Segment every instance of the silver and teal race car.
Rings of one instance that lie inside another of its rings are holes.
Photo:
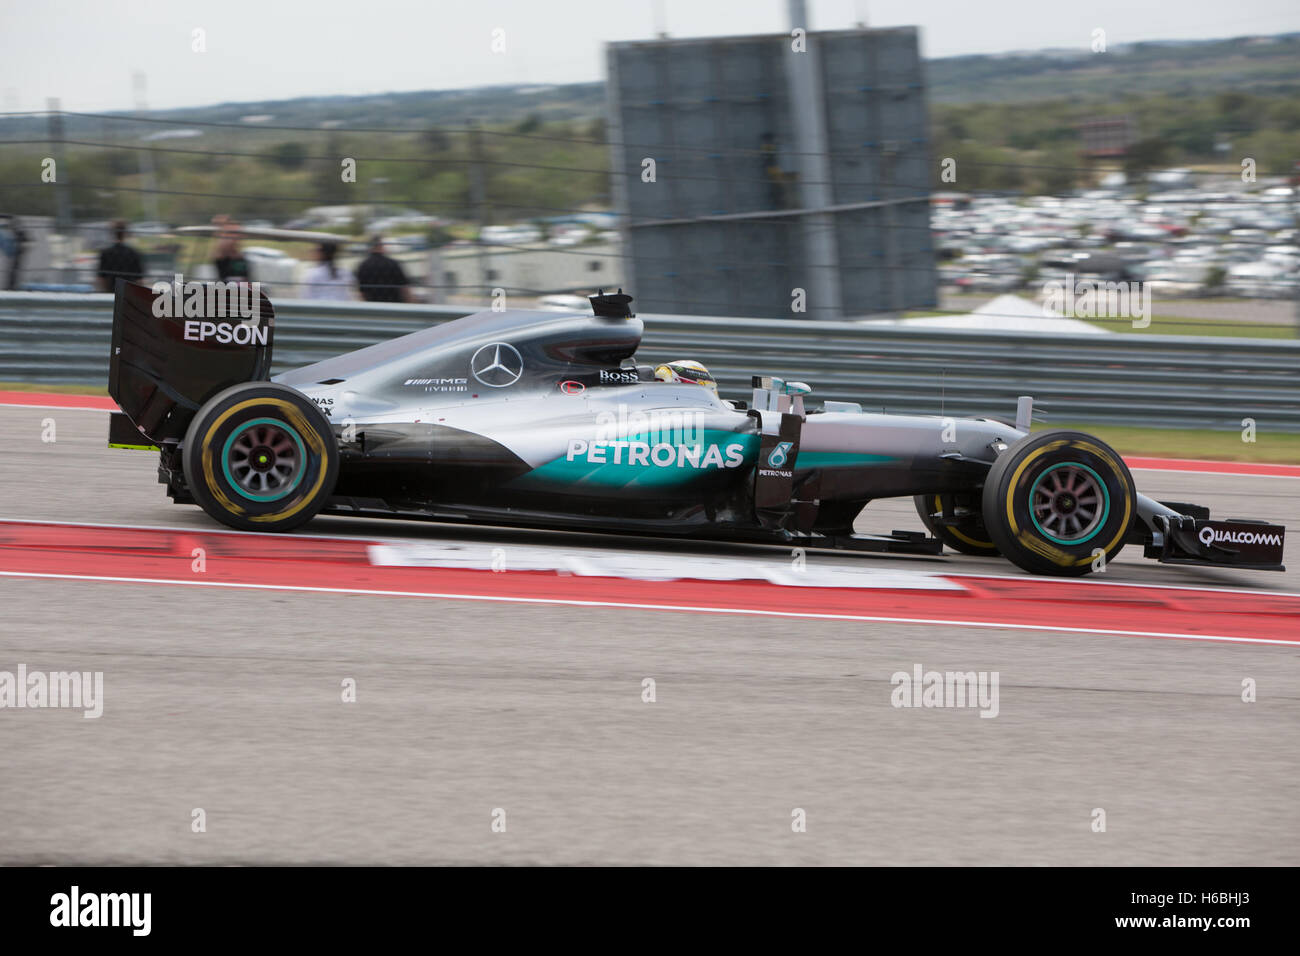
[[[159,450],[159,477],[174,502],[198,505],[219,522],[241,530],[288,531],[321,513],[785,543],[798,546],[938,554],[944,545],[963,553],[1004,556],[1029,572],[1080,576],[1104,566],[1129,542],[1159,561],[1280,570],[1285,529],[1263,521],[1215,521],[1199,506],[1158,502],[1138,493],[1123,459],[1100,439],[1076,431],[1029,432],[1027,402],[1022,402],[1015,425],[996,420],[872,414],[849,402],[813,404],[808,386],[757,373],[751,394],[724,397],[694,382],[661,381],[636,358],[643,327],[623,293],[591,296],[592,312],[484,311],[271,377],[275,320],[271,303],[261,293],[195,296],[119,281],[115,303],[109,391],[121,409],[110,425],[110,445]],[[858,534],[854,524],[872,499],[912,496],[928,533]]]

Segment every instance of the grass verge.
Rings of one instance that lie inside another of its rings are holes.
[[[0,392],[46,392],[59,395],[108,395],[108,389],[98,385],[49,385],[42,382],[12,381],[0,381]]]
[[[75,384],[56,384],[13,382],[0,382],[0,391],[29,392],[107,396],[107,388],[98,386]]]
[[[1040,431],[1049,428],[1067,428],[1087,432],[1105,441],[1125,456],[1158,457],[1286,464],[1300,464],[1300,434],[1257,432],[1255,443],[1243,442],[1240,431],[1158,429],[1123,426],[1053,423],[1049,425],[1036,425],[1033,430]]]
[[[1269,323],[1156,314],[1152,316],[1150,325],[1145,328],[1135,328],[1129,319],[1103,320],[1088,320],[1094,325],[1114,333],[1253,338],[1297,339],[1297,330],[1294,324]]]

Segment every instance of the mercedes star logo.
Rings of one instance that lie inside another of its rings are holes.
[[[471,371],[476,380],[488,387],[500,388],[510,386],[519,380],[523,371],[523,361],[518,351],[508,343],[500,342],[483,346],[474,353],[471,360]]]

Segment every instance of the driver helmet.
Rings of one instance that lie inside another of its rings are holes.
[[[655,376],[659,381],[697,384],[706,387],[716,395],[718,391],[716,383],[712,376],[704,365],[694,360],[678,360],[660,364],[655,370]]]

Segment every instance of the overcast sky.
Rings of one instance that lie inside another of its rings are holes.
[[[661,28],[676,38],[789,31],[786,0],[263,0],[0,0],[0,110],[43,110],[47,97],[59,97],[66,111],[133,109],[132,72],[146,73],[149,106],[158,108],[317,95],[460,88],[497,83],[579,82],[603,78],[603,43],[651,37]],[[1300,31],[1300,1],[1262,0],[1224,4],[1221,0],[1102,0],[1066,3],[1050,0],[808,0],[813,29],[845,29],[864,19],[872,26],[919,25],[926,57],[1054,47],[1088,47],[1094,28],[1105,28],[1109,44],[1155,39],[1205,38]],[[192,52],[195,29],[205,31],[206,53]],[[505,53],[492,52],[493,30],[504,30]]]

